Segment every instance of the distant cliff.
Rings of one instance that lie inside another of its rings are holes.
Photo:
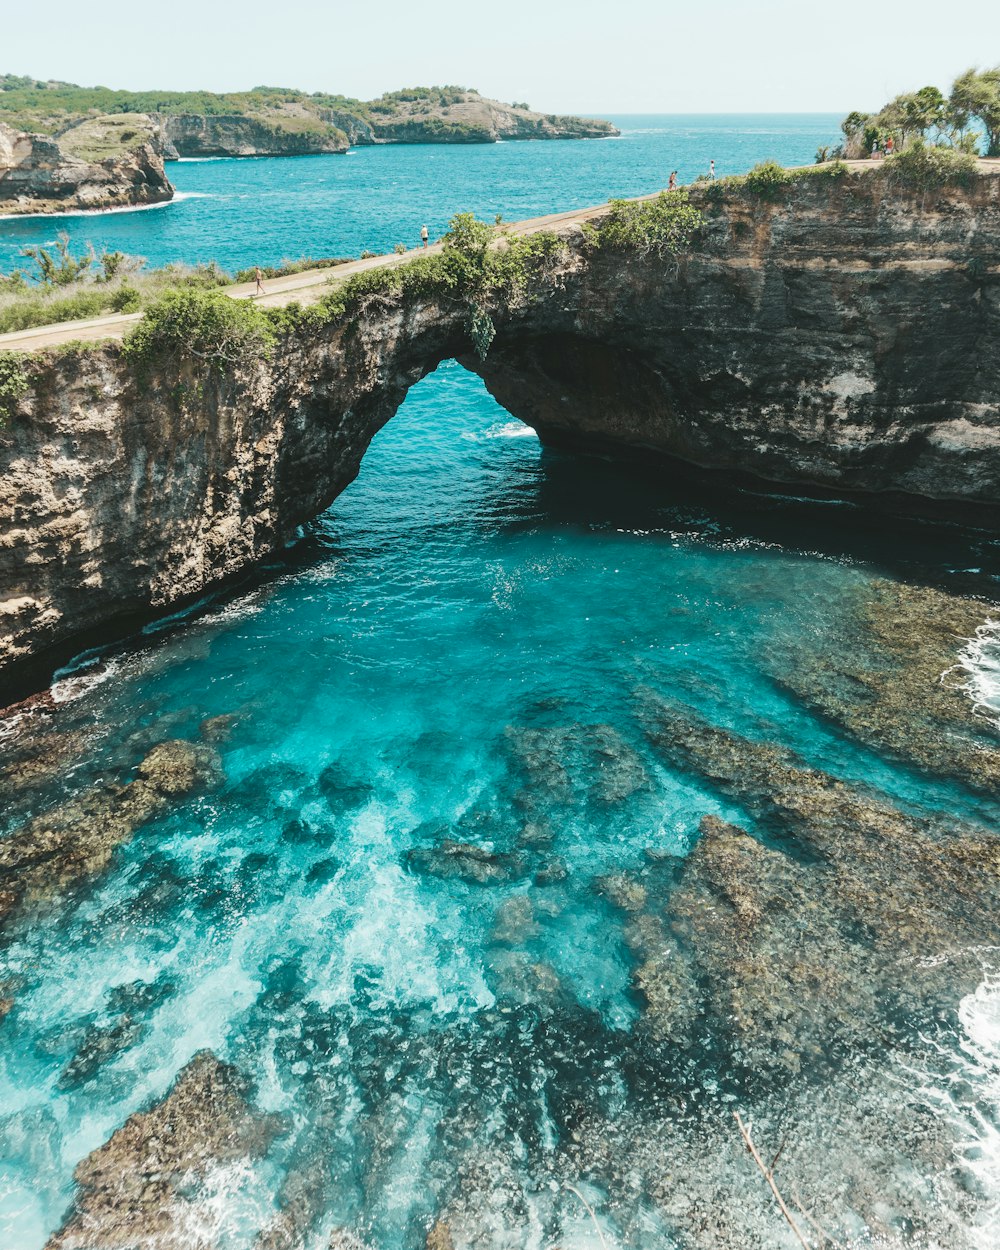
[[[98,209],[152,204],[170,200],[175,192],[166,176],[155,123],[147,115],[127,115],[90,119],[66,130],[58,139],[16,130],[0,121],[0,215]]]
[[[164,158],[168,160],[187,157],[228,156],[234,157],[334,154],[346,152],[350,145],[344,130],[314,114],[219,115],[217,114],[154,114]]]
[[[328,93],[308,94],[291,89],[258,87],[251,91],[221,95],[207,92],[128,92],[0,76],[0,121],[20,130],[57,139],[84,119],[140,114],[152,119],[165,158],[208,156],[271,156],[345,152],[349,146],[382,143],[489,143],[504,140],[598,138],[618,134],[609,122],[534,112],[525,104],[506,104],[480,96],[476,91],[459,87],[418,87],[392,92],[368,102]]]

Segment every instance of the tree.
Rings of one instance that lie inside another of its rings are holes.
[[[983,124],[987,139],[987,156],[1000,156],[1000,66],[980,71],[971,68],[957,78],[953,85],[950,102],[953,115],[964,115],[975,118]]]

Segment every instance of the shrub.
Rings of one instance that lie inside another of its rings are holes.
[[[0,352],[0,429],[4,428],[12,415],[17,402],[28,390],[30,384],[23,356],[14,352]]]
[[[619,200],[611,201],[609,212],[600,220],[589,240],[593,244],[614,250],[634,252],[639,255],[676,255],[691,243],[704,221],[701,212],[690,203],[686,191],[661,192],[654,200],[642,202]]]
[[[967,184],[976,174],[977,169],[976,158],[968,153],[951,148],[929,146],[918,140],[902,151],[885,159],[880,170],[887,178],[922,189],[951,185]]]
[[[206,363],[210,368],[221,371],[270,354],[275,341],[275,332],[271,321],[263,311],[250,301],[233,299],[219,291],[188,288],[167,291],[148,308],[143,318],[124,342],[123,349],[125,356],[140,365],[189,359]]]
[[[776,198],[782,188],[786,186],[794,180],[793,174],[773,160],[757,163],[744,177],[741,183],[745,189],[763,198]]]
[[[119,313],[129,313],[138,311],[141,306],[141,297],[139,291],[134,287],[124,284],[111,295],[110,304],[112,311]]]
[[[55,256],[48,248],[31,246],[22,249],[21,255],[35,263],[39,272],[39,281],[46,286],[61,285],[68,285],[78,280],[91,266],[95,258],[93,250],[81,258],[73,258],[69,246],[69,235],[65,232],[60,232],[57,238]]]
[[[408,250],[407,245],[401,242],[394,245],[394,252],[398,255],[405,255]]]

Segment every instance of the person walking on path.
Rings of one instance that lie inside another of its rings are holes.
[[[258,265],[254,270],[255,284],[255,289],[254,296],[266,294],[263,284],[263,274],[261,269]]]
[[[710,180],[715,180],[716,178],[715,162],[713,158],[710,162],[709,174]]]
[[[670,173],[668,185],[668,190],[675,190],[677,186],[677,171],[675,170]]]
[[[425,249],[429,247],[429,231],[427,226],[425,223],[421,229],[420,235],[422,244]]]
[[[894,151],[894,138],[890,135],[886,141],[885,152],[887,156],[891,156]]]
[[[879,159],[879,151],[878,142],[876,138],[872,143],[871,159],[875,160]]]

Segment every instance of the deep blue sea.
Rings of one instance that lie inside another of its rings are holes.
[[[0,976],[16,1003],[0,1027],[0,1249],[40,1250],[73,1198],[73,1168],[137,1110],[162,1097],[185,1062],[207,1046],[254,1078],[259,1106],[281,1113],[287,1130],[267,1159],[217,1167],[187,1211],[184,1239],[157,1250],[248,1250],[298,1174],[316,1210],[301,1239],[268,1245],[420,1250],[441,1196],[459,1171],[479,1197],[477,1250],[715,1247],[706,1213],[704,1239],[680,1238],[639,1179],[626,1194],[609,1180],[629,1173],[615,1125],[642,1123],[651,1142],[672,1114],[619,1057],[640,1015],[624,921],[598,887],[601,876],[689,850],[704,814],[750,820],[700,779],[662,763],[643,736],[635,695],[644,686],[681,698],[715,723],[795,748],[814,766],[874,785],[896,801],[987,820],[992,809],[956,783],[929,781],[848,739],[782,691],[774,658],[823,634],[857,589],[876,576],[931,581],[995,596],[1000,550],[994,538],[953,527],[876,520],[857,508],[663,484],[640,468],[546,451],[454,361],[417,385],[368,453],[358,480],[253,584],[68,666],[53,686],[75,748],[60,779],[40,785],[27,810],[40,812],[103,776],[125,777],[154,741],[197,737],[207,717],[235,718],[220,750],[225,783],[139,830],[99,880],[0,949]],[[740,172],[764,157],[803,164],[836,136],[836,117],[620,117],[620,140],[360,149],[344,157],[186,162],[169,167],[182,196],[161,210],[0,224],[0,258],[10,268],[19,248],[57,233],[164,262],[217,260],[226,267],[413,244],[424,220],[437,233],[458,209],[516,219],[661,188],[674,167],[688,180],[715,159],[720,173]],[[913,1209],[893,1212],[903,1246],[987,1250],[1000,1183],[997,1116],[1000,997],[987,977],[981,999],[955,1005],[955,1033],[927,1044],[954,1057],[938,1101],[960,1148],[974,1152],[983,1201],[958,1243],[907,1241],[934,1189],[912,1175]],[[486,885],[414,871],[406,853],[435,846],[443,835],[549,865],[547,884],[525,875]],[[665,1182],[699,1203],[740,1205],[762,1185],[753,1169],[727,1171],[692,1129]],[[609,803],[593,796],[595,748],[644,781]],[[569,1178],[564,1147],[584,1133],[600,1134],[607,1170]],[[793,1245],[776,1213],[748,1205],[746,1247]],[[845,1164],[837,1141],[817,1137],[818,1184]],[[117,986],[155,986],[124,1029]],[[607,1121],[590,1126],[580,1110],[597,1090]],[[571,1181],[596,1209],[600,1232],[566,1185]],[[97,1038],[98,1061],[66,1075]],[[887,1106],[909,1076],[886,1074]],[[341,1227],[362,1240],[330,1243]]]

